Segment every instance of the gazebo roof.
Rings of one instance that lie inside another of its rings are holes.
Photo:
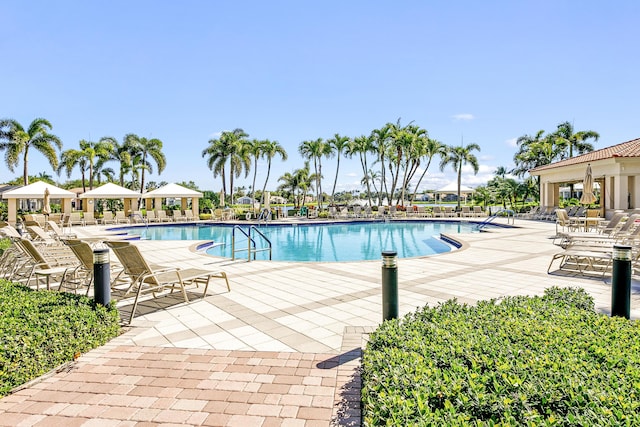
[[[457,193],[458,190],[457,183],[453,182],[448,184],[444,187],[438,190],[436,190],[436,193]],[[471,193],[474,191],[472,188],[462,185],[460,187],[460,192],[463,193]]]
[[[171,183],[164,186],[146,193],[141,197],[148,198],[199,198],[204,197],[202,193],[179,185],[174,183]]]
[[[140,193],[120,186],[113,183],[108,183],[99,187],[84,193],[79,196],[80,199],[85,199],[87,198],[92,199],[101,198],[99,199],[132,198],[138,198],[143,196]]]
[[[63,189],[51,184],[49,184],[43,181],[37,181],[33,183],[13,190],[7,191],[2,194],[2,198],[7,199],[43,198],[44,196],[45,189],[49,190],[50,197],[53,199],[75,198],[77,194]]]

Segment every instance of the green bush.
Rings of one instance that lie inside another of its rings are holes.
[[[0,396],[6,395],[12,389],[50,371],[63,363],[73,360],[80,354],[102,345],[119,334],[120,329],[118,312],[114,305],[107,307],[96,305],[92,299],[67,293],[50,291],[35,291],[27,287],[0,279]]]
[[[424,307],[400,320],[386,321],[371,337],[363,356],[362,393],[364,425],[487,426],[621,426],[640,425],[640,338],[638,322],[605,316],[595,312],[592,298],[583,290],[552,288],[541,297],[515,297],[481,302],[476,306],[459,305],[454,299],[434,308]]]

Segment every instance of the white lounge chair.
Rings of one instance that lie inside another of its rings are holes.
[[[174,267],[162,267],[150,265],[141,254],[138,247],[128,242],[116,241],[106,241],[105,244],[110,247],[124,268],[124,274],[130,277],[131,283],[130,287],[136,294],[130,317],[129,323],[133,320],[140,296],[144,293],[152,293],[154,298],[165,289],[180,290],[185,302],[189,302],[185,287],[190,284],[204,285],[203,298],[206,294],[211,277],[224,279],[229,292],[230,288],[226,273],[194,268],[182,269]]]

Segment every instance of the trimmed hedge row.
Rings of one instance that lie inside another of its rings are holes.
[[[0,396],[6,395],[12,389],[50,371],[66,362],[73,360],[80,354],[102,345],[120,333],[118,312],[114,305],[107,307],[96,305],[92,299],[67,293],[50,291],[35,291],[22,285],[0,279]]]
[[[551,288],[541,297],[515,297],[481,302],[474,306],[460,305],[453,299],[434,308],[424,307],[400,320],[387,321],[372,335],[363,356],[363,418],[365,425],[502,426],[520,425],[533,426],[603,426],[640,425],[640,331],[639,322],[597,314],[591,297],[582,289]]]

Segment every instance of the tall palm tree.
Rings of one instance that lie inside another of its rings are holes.
[[[57,172],[59,174],[66,169],[67,178],[70,178],[73,170],[76,166],[79,168],[81,175],[81,179],[83,191],[86,191],[86,175],[88,168],[88,159],[81,150],[70,149],[64,151],[61,153],[60,162]]]
[[[209,146],[203,150],[202,157],[205,157],[209,168],[213,171],[214,178],[220,175],[222,178],[222,191],[227,194],[226,180],[227,162],[229,165],[229,185],[231,197],[231,201],[233,204],[233,183],[234,177],[239,177],[243,169],[248,172],[250,168],[250,158],[243,151],[242,147],[246,142],[249,135],[242,129],[238,128],[231,131],[223,131],[218,139],[213,139],[209,140]]]
[[[50,122],[43,118],[36,118],[30,124],[26,131],[20,123],[12,119],[0,119],[0,150],[5,150],[5,163],[12,173],[19,162],[21,154],[23,162],[23,181],[25,185],[29,185],[28,168],[28,161],[29,149],[33,148],[45,156],[54,170],[58,169],[58,156],[55,148],[62,150],[62,142],[58,137],[50,133],[52,126]]]
[[[110,159],[117,162],[119,166],[118,177],[118,181],[120,186],[124,187],[125,185],[124,179],[126,174],[129,173],[133,166],[133,157],[131,153],[136,149],[130,146],[125,139],[121,144],[114,140],[113,143],[114,148],[111,155]]]
[[[591,139],[597,142],[599,138],[599,134],[597,132],[589,130],[585,131],[574,132],[574,128],[572,123],[566,121],[558,125],[556,132],[554,132],[553,136],[555,144],[564,148],[564,153],[568,154],[568,158],[572,158],[575,150],[575,154],[581,154],[595,150],[594,149],[593,145],[587,141]]]
[[[374,151],[377,155],[377,161],[380,165],[380,192],[385,192],[379,198],[379,204],[381,205],[383,201],[383,197],[388,197],[387,185],[386,182],[385,161],[386,155],[391,138],[391,134],[393,125],[392,123],[388,123],[380,129],[374,129],[371,133],[372,142],[374,147]]]
[[[110,157],[114,149],[113,143],[116,141],[110,137],[105,137],[96,142],[81,140],[79,142],[79,150],[73,149],[66,150],[61,153],[61,163],[58,169],[58,173],[65,169],[69,178],[74,167],[79,166],[81,173],[83,191],[86,191],[86,173],[88,170],[89,176],[89,188],[93,190],[93,184],[96,164],[101,163]]]
[[[283,161],[287,161],[287,153],[285,149],[280,145],[278,141],[272,141],[268,140],[263,140],[261,145],[262,153],[267,160],[267,172],[265,180],[263,185],[262,194],[265,194],[267,184],[269,179],[271,169],[272,159],[277,155],[279,155]]]
[[[447,165],[451,164],[453,168],[457,173],[457,206],[460,207],[461,193],[461,176],[462,168],[465,164],[469,164],[473,167],[474,174],[477,174],[479,170],[479,166],[478,159],[471,152],[476,150],[480,152],[480,145],[473,143],[464,146],[463,145],[457,146],[449,146],[446,153],[442,159],[440,165],[440,169],[443,170]]]
[[[331,195],[331,202],[332,206],[335,202],[334,199],[336,186],[339,174],[340,164],[340,160],[342,156],[343,152],[348,146],[351,140],[348,136],[342,136],[336,133],[333,138],[326,141],[332,151],[335,151],[337,158],[336,172]]]
[[[321,161],[322,157],[328,157],[331,153],[331,146],[321,138],[314,140],[303,141],[299,146],[299,153],[306,159],[313,160],[314,165],[315,177],[318,208],[320,212],[322,206],[322,202],[321,198],[322,192],[321,186],[322,172],[322,165]]]
[[[534,136],[524,135],[517,139],[518,150],[514,156],[514,160],[515,168],[510,172],[521,178],[527,174],[530,169],[553,162],[556,156],[556,151],[553,142],[549,135],[545,135],[545,130],[539,130]]]
[[[166,158],[162,150],[163,146],[163,142],[156,138],[147,139],[132,133],[125,136],[125,143],[134,148],[134,152],[139,155],[138,169],[140,170],[140,191],[144,193],[145,185],[145,171],[149,170],[149,173],[153,173],[153,166],[151,160],[155,162],[159,175],[163,172],[166,166]]]
[[[364,135],[355,138],[349,143],[346,149],[346,154],[348,157],[352,157],[357,154],[359,157],[363,173],[362,183],[366,186],[369,202],[369,206],[372,206],[372,197],[370,187],[370,176],[367,158],[367,154],[374,150],[373,141],[373,137]]]
[[[494,173],[497,177],[504,178],[508,172],[506,168],[503,166],[498,166],[494,172]]]
[[[416,185],[412,198],[412,202],[415,201],[418,190],[420,185],[430,166],[433,159],[436,155],[440,156],[444,156],[446,152],[446,146],[437,140],[433,139],[427,137],[423,147],[422,153],[422,157],[426,159],[426,164],[420,177]]]
[[[253,158],[254,162],[254,170],[252,183],[251,190],[251,197],[255,199],[256,188],[255,187],[258,165],[258,161],[263,155],[262,147],[263,141],[255,139],[246,141],[243,147],[247,154]]]

